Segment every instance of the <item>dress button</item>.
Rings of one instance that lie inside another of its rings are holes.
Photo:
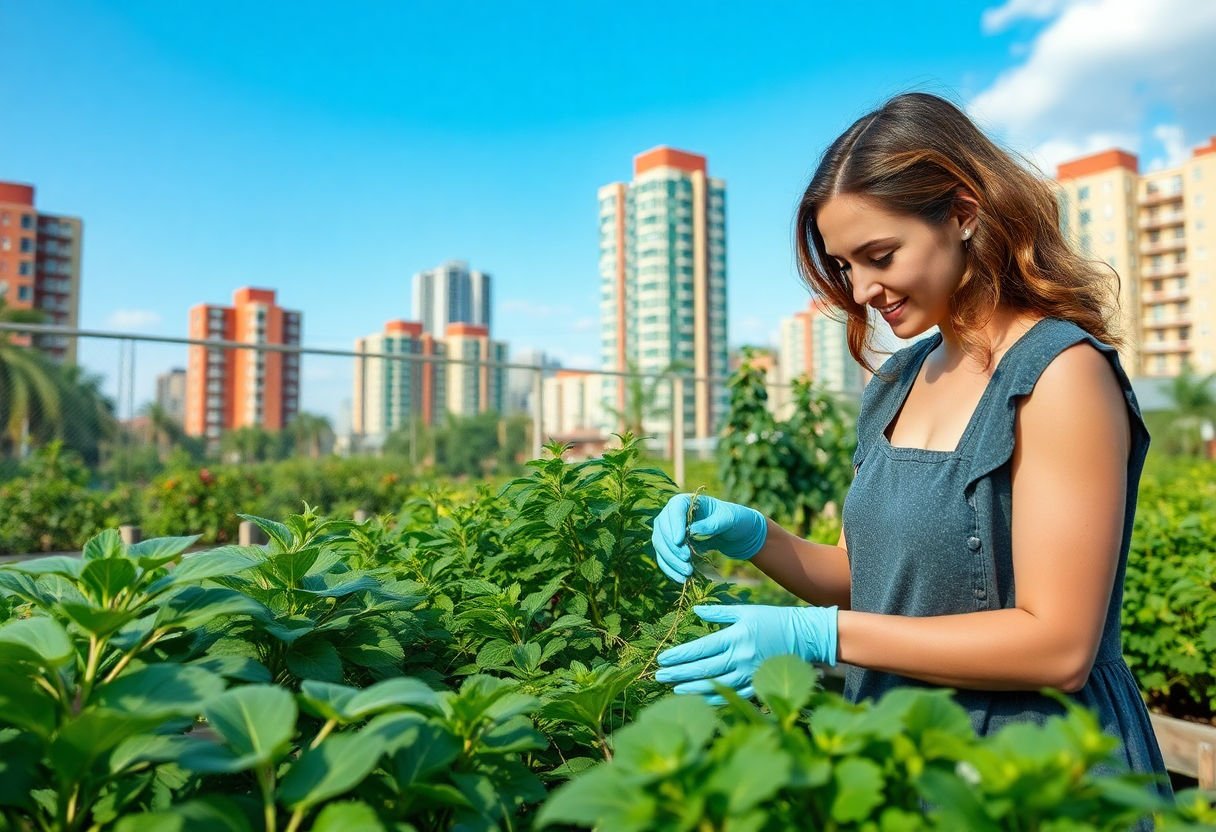
[[[975,536],[972,536],[967,539],[967,546],[972,550],[977,550],[981,547],[981,542],[979,538]]]
[[[977,588],[974,592],[975,598],[981,600],[986,599],[986,590],[982,588]]]

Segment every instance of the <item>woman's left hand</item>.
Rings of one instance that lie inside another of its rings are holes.
[[[666,650],[657,657],[660,667],[655,676],[657,681],[675,684],[675,694],[704,694],[712,704],[721,704],[725,700],[714,692],[713,682],[717,682],[733,689],[746,699],[753,695],[752,678],[763,660],[780,655],[796,655],[806,661],[835,666],[837,659],[837,607],[787,607],[756,605],[699,605],[692,609],[704,621],[732,624],[725,629]]]

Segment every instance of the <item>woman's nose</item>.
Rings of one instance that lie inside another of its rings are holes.
[[[881,287],[876,284],[866,282],[856,279],[853,283],[853,297],[856,303],[861,306],[867,306],[875,297],[881,293]]]

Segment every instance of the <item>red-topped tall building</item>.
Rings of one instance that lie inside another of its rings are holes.
[[[273,431],[283,429],[299,411],[299,355],[276,351],[253,349],[228,349],[191,346],[187,373],[185,415],[185,429],[188,435],[217,439],[225,430],[249,426],[259,426]],[[232,306],[201,304],[190,309],[189,335],[191,339],[234,341],[258,344],[300,345],[302,313],[277,306],[275,290],[246,287],[235,291]]]
[[[79,218],[53,214],[36,210],[34,185],[0,182],[0,297],[10,309],[32,309],[43,313],[46,323],[70,327],[78,327],[83,223]],[[58,361],[74,363],[76,359],[76,340],[56,335],[14,336],[18,343],[32,344]]]

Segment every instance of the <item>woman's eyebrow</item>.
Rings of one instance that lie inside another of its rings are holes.
[[[855,248],[852,253],[854,256],[870,248],[883,244],[897,242],[897,238],[893,237],[885,237],[872,240],[862,244]],[[827,251],[828,256],[835,257],[839,256]]]

